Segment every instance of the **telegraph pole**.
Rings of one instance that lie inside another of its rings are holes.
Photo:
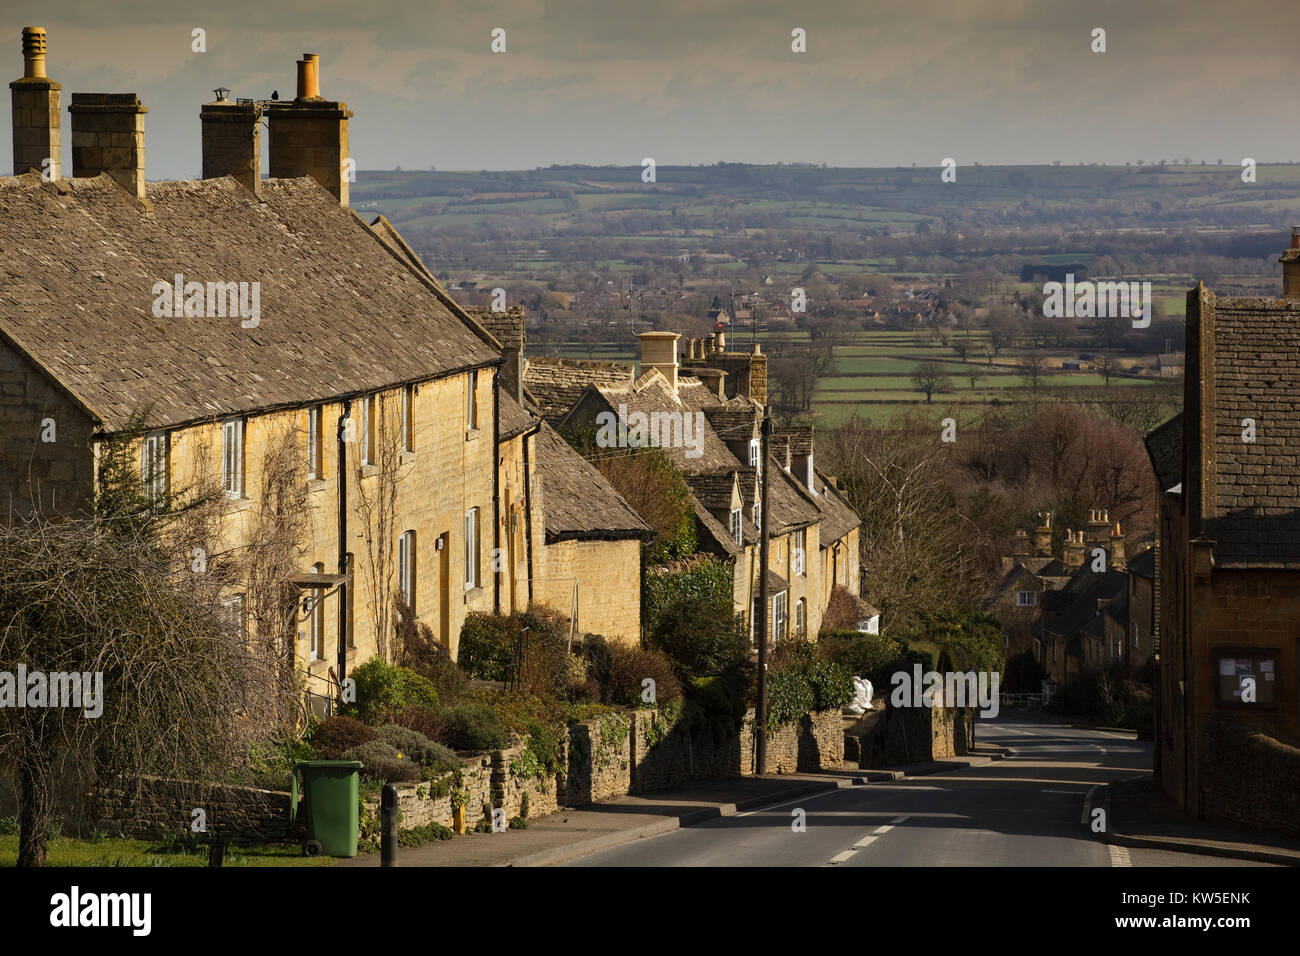
[[[769,623],[769,591],[768,584],[769,540],[768,529],[770,522],[768,502],[768,466],[769,443],[773,428],[769,409],[765,403],[762,425],[759,471],[760,493],[759,561],[759,589],[760,611],[756,625],[758,641],[758,684],[756,708],[756,771],[758,775],[766,774],[766,722],[767,650]]]

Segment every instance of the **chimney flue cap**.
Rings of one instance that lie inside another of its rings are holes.
[[[230,89],[223,87],[219,87],[213,90],[217,102],[227,102]]]
[[[47,37],[45,28],[37,26],[24,27],[22,32],[24,63],[24,79],[46,78],[45,63],[47,47]]]
[[[1300,248],[1300,226],[1293,226],[1291,230],[1291,239],[1290,248]]]

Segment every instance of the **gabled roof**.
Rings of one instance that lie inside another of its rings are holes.
[[[498,389],[499,413],[498,436],[501,441],[524,433],[541,425],[541,420],[522,406],[504,389]]]
[[[497,363],[498,351],[453,312],[416,268],[310,178],[263,181],[260,201],[231,178],[147,184],[147,202],[140,204],[107,176],[43,183],[37,174],[0,179],[0,333],[90,408],[108,432],[125,426],[134,412],[151,406],[149,424],[162,427],[327,400]],[[255,327],[243,328],[241,318],[154,318],[154,283],[171,283],[178,272],[186,282],[259,282],[260,320]]]
[[[1147,435],[1145,443],[1157,480],[1160,492],[1168,492],[1182,483],[1183,449],[1183,415],[1179,413]]]
[[[1148,579],[1154,579],[1154,548],[1148,548],[1127,562],[1127,569],[1129,574]]]
[[[1063,589],[1055,592],[1046,592],[1045,601],[1049,608],[1055,608],[1057,612],[1044,626],[1046,631],[1068,638],[1077,634],[1091,621],[1100,614],[1102,606],[1127,588],[1127,574],[1117,571],[1094,572],[1088,564],[1078,570]]]
[[[544,523],[547,544],[567,540],[617,540],[632,539],[649,540],[655,534],[592,464],[588,462],[548,425],[542,424],[536,440],[538,472],[542,480]]]
[[[589,386],[628,385],[632,380],[632,366],[623,363],[544,357],[529,357],[524,364],[524,390],[550,424],[554,425],[570,411]]]

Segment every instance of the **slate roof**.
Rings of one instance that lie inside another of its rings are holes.
[[[1154,548],[1148,548],[1127,562],[1127,569],[1130,574],[1149,579],[1154,579]]]
[[[151,404],[150,424],[161,427],[332,399],[496,363],[500,353],[447,305],[419,272],[311,178],[263,181],[260,201],[232,179],[150,183],[142,205],[106,176],[44,184],[37,174],[0,178],[0,334],[42,366],[111,431],[125,426],[135,411]],[[152,285],[171,281],[177,272],[187,281],[260,282],[259,326],[243,329],[240,318],[154,318]]]
[[[597,469],[573,449],[548,425],[543,424],[536,438],[537,463],[543,489],[544,524],[547,544],[567,540],[618,540],[633,539],[648,540],[655,535]]]
[[[813,500],[821,514],[821,524],[819,530],[819,541],[822,548],[829,547],[849,533],[860,526],[861,520],[842,493],[837,489],[823,473],[814,468],[815,477],[821,482],[817,493]]]
[[[524,433],[540,424],[540,419],[522,406],[504,389],[498,389],[499,405],[498,436],[501,441]]]
[[[1215,517],[1204,525],[1203,534],[1215,540],[1215,565],[1221,567],[1300,567],[1300,303],[1277,298],[1227,298],[1215,300],[1208,292],[1214,315],[1213,368],[1214,404],[1212,424],[1217,475],[1211,505]],[[1256,421],[1255,442],[1242,441],[1243,418]]]
[[[524,390],[550,424],[557,424],[570,410],[589,386],[626,386],[632,382],[632,366],[623,363],[542,357],[529,357],[524,364]]]
[[[1044,596],[1044,603],[1058,611],[1049,622],[1044,622],[1044,630],[1068,638],[1080,633],[1100,612],[1100,602],[1108,601],[1127,588],[1127,574],[1118,571],[1094,572],[1086,565],[1077,571],[1064,588],[1059,591],[1048,591]]]
[[[1167,492],[1182,483],[1183,449],[1183,417],[1181,412],[1147,435],[1145,442],[1157,480],[1160,491]]]

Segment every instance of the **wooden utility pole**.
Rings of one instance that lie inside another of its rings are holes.
[[[763,416],[759,468],[760,495],[759,558],[759,596],[760,610],[756,624],[758,644],[758,679],[755,738],[756,742],[756,772],[760,775],[766,774],[766,714],[767,650],[769,623],[769,599],[768,576],[769,549],[768,462],[770,436],[774,430],[769,410],[765,403]]]

